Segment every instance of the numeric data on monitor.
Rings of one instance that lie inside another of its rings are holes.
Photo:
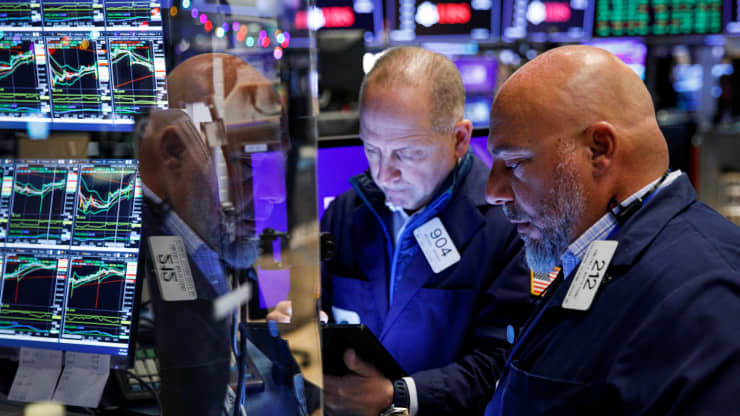
[[[0,277],[0,345],[26,346],[45,346],[81,351],[126,355],[132,328],[136,291],[138,256],[141,230],[143,194],[136,160],[52,160],[0,159]]]
[[[153,107],[167,108],[165,49],[160,0],[33,0],[22,2],[1,0],[0,5],[0,125],[4,128],[25,128],[25,122],[52,122],[52,128],[72,130],[98,130],[131,131],[138,115],[147,114]]]

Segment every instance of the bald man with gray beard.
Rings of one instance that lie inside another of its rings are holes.
[[[668,171],[668,148],[657,124],[651,98],[640,78],[610,53],[586,46],[568,46],[546,52],[519,69],[501,88],[492,105],[489,147],[495,159],[486,188],[489,202],[500,205],[524,241],[527,261],[534,271],[547,271],[558,265],[563,269],[544,295],[533,315],[518,335],[486,415],[735,415],[740,387],[740,303],[740,229],[699,201],[685,173]]]

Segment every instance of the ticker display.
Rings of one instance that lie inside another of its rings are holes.
[[[451,39],[468,39],[484,41],[498,36],[500,23],[500,4],[498,0],[470,0],[466,1],[444,0],[398,0],[396,9],[388,11],[393,14],[392,20],[395,28],[390,33],[391,40],[402,42],[417,39],[432,39],[436,40]]]
[[[509,40],[518,39],[526,37],[538,41],[548,40],[565,42],[570,41],[577,41],[591,36],[591,28],[593,21],[593,0],[550,1],[532,0],[506,0],[503,5],[502,24],[503,38]]]
[[[594,31],[594,36],[638,36],[661,35],[697,35],[721,33],[723,20],[723,7],[722,0],[596,0],[596,5]]]

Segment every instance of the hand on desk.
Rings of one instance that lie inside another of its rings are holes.
[[[290,323],[292,314],[292,304],[290,300],[279,301],[274,310],[273,310],[267,314],[266,319],[275,321],[279,323]],[[328,315],[323,311],[319,311],[319,319],[323,322],[328,322]]]
[[[344,376],[336,376],[324,375],[324,398],[325,406],[334,409],[341,409],[348,410],[359,416],[376,416],[391,405],[393,400],[393,382],[386,378],[371,364],[360,359],[352,348],[344,352],[344,363],[352,372]]]

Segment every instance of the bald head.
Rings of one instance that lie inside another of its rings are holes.
[[[430,126],[434,131],[445,134],[452,132],[455,123],[463,118],[465,94],[464,87],[459,73],[455,64],[442,55],[417,47],[404,47],[394,48],[385,53],[375,64],[363,81],[360,92],[360,104],[361,109],[366,99],[374,94],[381,94],[385,91],[403,87],[425,92],[425,99],[429,106],[430,115],[429,120]]]
[[[521,68],[504,83],[494,101],[491,117],[491,130],[508,121],[530,116],[534,124],[543,124],[565,136],[572,136],[600,122],[609,124],[619,138],[616,159],[618,171],[628,171],[629,179],[634,181],[637,177],[654,178],[668,169],[668,154],[666,142],[658,127],[650,94],[641,79],[627,66],[609,52],[589,46],[566,46],[551,50],[539,56]]]
[[[506,81],[495,98],[492,106],[489,145],[494,159],[486,190],[488,201],[503,206],[504,212],[517,228],[524,241],[528,264],[534,270],[547,273],[560,262],[560,257],[571,243],[608,212],[613,205],[620,203],[665,173],[668,167],[667,145],[657,125],[651,99],[643,83],[629,68],[608,52],[586,46],[567,46],[548,51],[525,65]]]

